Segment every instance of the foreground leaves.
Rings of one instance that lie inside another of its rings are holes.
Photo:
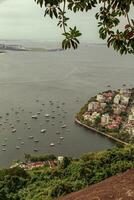
[[[78,37],[82,36],[79,30],[77,30],[76,25],[74,28],[68,27],[69,16],[68,18],[67,16],[67,11],[69,10],[75,13],[78,12],[87,12],[94,8],[98,6],[99,10],[99,11],[95,16],[98,21],[99,33],[100,38],[107,41],[107,46],[109,47],[113,47],[114,49],[115,50],[120,52],[120,54],[128,54],[126,53],[134,54],[134,19],[130,19],[129,14],[131,8],[133,8],[134,4],[134,0],[34,0],[35,2],[45,9],[45,11],[44,16],[48,16],[53,19],[55,17],[58,21],[57,25],[61,28],[63,29],[63,36],[65,37],[62,43],[62,47],[63,49],[67,49],[72,47],[75,49],[78,47],[79,43]],[[126,22],[123,26],[120,21],[120,17],[121,17],[125,18]],[[119,25],[121,25],[121,29],[120,30]]]

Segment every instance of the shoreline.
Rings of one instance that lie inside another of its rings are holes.
[[[130,144],[119,139],[105,133],[98,130],[83,123],[76,118],[75,117],[75,122],[80,125],[90,130],[100,134],[114,141],[124,145],[130,145]]]

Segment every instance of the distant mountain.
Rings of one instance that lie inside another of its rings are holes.
[[[40,48],[33,48],[35,47],[31,48],[27,48],[23,46],[19,45],[14,45],[4,44],[0,44],[0,51],[2,51],[2,52],[7,50],[8,52],[8,50],[11,51],[31,51],[35,52],[33,51],[38,52],[45,52],[43,51],[48,52],[62,51],[63,49],[58,48],[52,49],[47,49],[38,47]]]
[[[6,50],[19,51],[26,51],[29,50],[24,47],[20,45],[12,45],[4,44],[0,44],[0,50]]]

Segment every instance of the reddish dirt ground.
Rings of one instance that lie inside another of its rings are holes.
[[[123,173],[109,178],[99,183],[95,184],[77,192],[72,193],[64,197],[57,199],[60,200],[134,200],[134,168]]]

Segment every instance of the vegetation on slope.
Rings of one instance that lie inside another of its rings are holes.
[[[54,169],[44,168],[34,170],[26,171],[20,168],[6,169],[0,170],[0,200],[43,200],[41,199],[49,200],[54,199],[58,197],[83,188],[94,183],[96,183],[120,172],[123,172],[130,168],[134,168],[134,147],[128,146],[124,148],[112,148],[114,149],[96,153],[91,153],[83,155],[80,159],[70,159],[66,157],[63,161],[58,167]]]

